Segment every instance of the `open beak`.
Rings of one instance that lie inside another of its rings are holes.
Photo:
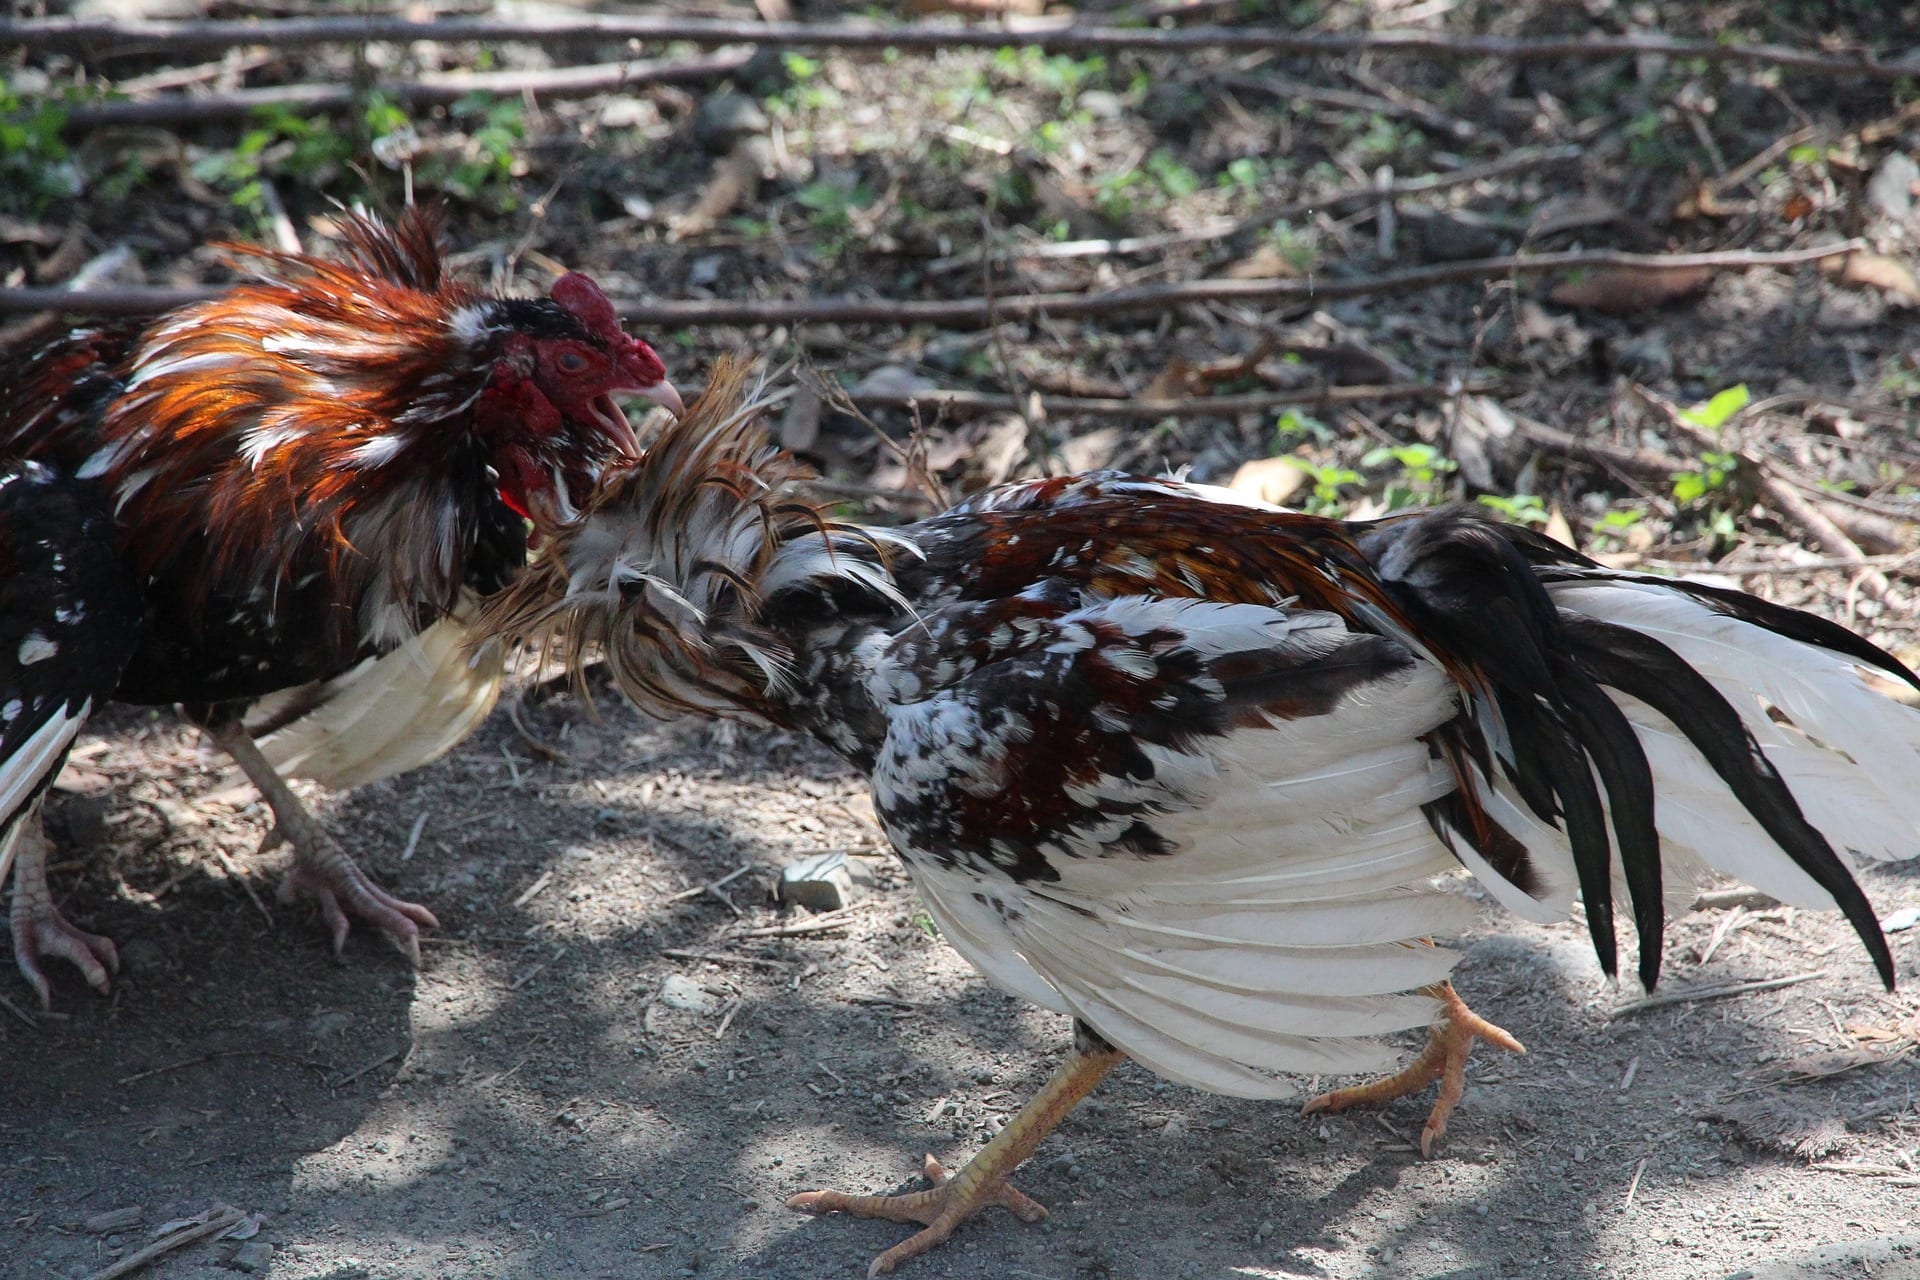
[[[595,397],[590,403],[594,418],[614,445],[616,452],[636,458],[640,452],[639,441],[625,413],[610,394]]]
[[[673,385],[664,378],[649,386],[638,391],[639,395],[666,409],[677,418],[684,416],[685,408],[682,398]]]

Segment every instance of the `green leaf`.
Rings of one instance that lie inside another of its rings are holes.
[[[1706,478],[1698,472],[1685,472],[1675,475],[1672,484],[1672,490],[1675,500],[1682,504],[1689,504],[1703,497],[1708,489]]]
[[[1745,384],[1738,384],[1721,391],[1704,403],[1681,413],[1683,419],[1708,430],[1717,431],[1736,414],[1750,403],[1751,395]]]

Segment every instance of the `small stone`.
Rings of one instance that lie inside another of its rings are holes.
[[[1499,227],[1466,214],[1434,214],[1419,218],[1416,222],[1420,252],[1424,260],[1431,262],[1457,261],[1495,256],[1506,250],[1506,232]]]
[[[1908,907],[1894,912],[1880,921],[1881,928],[1888,933],[1895,933],[1907,931],[1920,924],[1920,908]]]
[[[695,140],[712,154],[725,154],[740,138],[766,133],[770,126],[765,113],[751,97],[735,92],[722,92],[705,97],[698,110],[693,125]]]
[[[235,1252],[230,1262],[233,1267],[241,1271],[251,1273],[265,1270],[270,1265],[274,1249],[270,1242],[256,1240],[240,1246]]]
[[[798,904],[820,912],[843,909],[855,899],[854,881],[848,866],[847,855],[840,850],[798,860],[783,867],[775,893],[780,901]]]
[[[719,1009],[719,1000],[693,979],[679,974],[672,974],[663,980],[658,999],[660,1003],[674,1009],[702,1014],[712,1014]]]
[[[1920,179],[1920,164],[1903,151],[1895,150],[1886,157],[1867,184],[1865,194],[1868,204],[1893,221],[1904,222],[1911,217],[1914,207],[1914,186]]]

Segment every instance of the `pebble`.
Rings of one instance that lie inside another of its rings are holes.
[[[264,1241],[254,1241],[243,1245],[235,1252],[230,1262],[233,1267],[244,1272],[250,1273],[264,1270],[270,1265],[274,1249],[271,1243]]]
[[[1896,150],[1889,154],[1868,182],[1865,192],[1867,203],[1893,221],[1906,222],[1914,211],[1914,186],[1920,179],[1920,163],[1904,152]]]
[[[1894,912],[1880,921],[1881,928],[1888,933],[1895,933],[1907,931],[1920,924],[1920,908],[1908,907]]]
[[[729,152],[740,138],[765,133],[769,130],[769,119],[752,97],[736,92],[720,92],[704,98],[697,112],[693,127],[695,139],[710,152],[720,155]]]
[[[775,894],[781,902],[798,904],[819,912],[838,910],[847,906],[855,899],[855,884],[844,851],[832,851],[797,860],[783,866]]]
[[[711,1014],[719,1009],[719,1000],[693,979],[681,974],[671,974],[663,980],[658,998],[660,1003],[674,1009],[703,1014]]]

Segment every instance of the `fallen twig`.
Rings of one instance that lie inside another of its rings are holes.
[[[1356,403],[1444,399],[1457,394],[1494,394],[1505,388],[1500,384],[1413,383],[1351,386],[1325,386],[1264,393],[1158,399],[1058,396],[1037,393],[1049,414],[1082,414],[1132,419],[1149,419],[1258,413],[1290,405],[1332,406]],[[1026,410],[1025,398],[1003,394],[956,390],[936,390],[907,394],[880,393],[848,394],[853,402],[865,408],[918,408],[937,412],[1018,413]]]
[[[227,1204],[208,1211],[208,1221],[176,1231],[88,1276],[85,1280],[118,1280],[168,1253],[201,1240],[222,1234],[243,1222],[248,1216],[241,1210]]]
[[[791,962],[765,958],[731,955],[723,953],[663,948],[659,954],[677,959],[766,968],[778,970],[787,970],[793,967]]]
[[[1765,458],[1738,447],[1738,442],[1721,437],[1691,420],[1677,404],[1636,383],[1633,390],[1644,403],[1656,409],[1675,432],[1691,440],[1697,447],[1707,451],[1731,451],[1752,478],[1762,500],[1810,536],[1817,545],[1862,574],[1861,584],[1874,599],[1883,598],[1891,585],[1887,575],[1867,564],[1865,552],[1822,508],[1778,474]]]
[[[421,75],[419,79],[375,84],[373,88],[404,107],[453,104],[473,93],[554,98],[586,97],[641,85],[705,82],[732,74],[746,64],[748,53],[739,51],[686,59],[618,63],[546,69]],[[64,127],[70,131],[109,126],[168,124],[176,125],[249,118],[264,107],[285,107],[307,112],[358,110],[366,99],[366,89],[347,83],[308,84],[246,88],[205,95],[166,95],[143,100],[89,103],[65,108]]]
[[[1607,1016],[1612,1020],[1634,1013],[1674,1004],[1714,1000],[1740,995],[1784,988],[1824,976],[1827,970],[1816,970],[1781,978],[1724,984],[1663,993],[1638,999],[1615,1007]]]
[[[1318,304],[1353,297],[1394,295],[1438,286],[1516,275],[1602,268],[1647,270],[1746,270],[1796,266],[1861,250],[1862,241],[1853,241],[1771,253],[1745,250],[1678,254],[1646,254],[1611,251],[1573,251],[1511,255],[1434,264],[1371,276],[1264,280],[1209,278],[1107,291],[910,300],[865,298],[614,300],[624,318],[635,323],[668,327],[722,324],[867,323],[958,327],[1039,318],[1083,318],[1165,311],[1189,303],[1218,302],[1247,305]],[[0,315],[55,309],[77,315],[144,315],[217,295],[220,288],[196,289],[129,288],[73,291],[37,288],[0,289]]]
[[[757,22],[646,15],[600,14],[548,19],[512,19],[456,16],[424,21],[389,16],[313,17],[265,21],[188,21],[45,18],[0,21],[0,45],[81,52],[97,58],[112,51],[149,56],[155,52],[257,45],[277,47],[417,41],[498,43],[512,41],[560,44],[586,40],[680,41],[705,46],[756,44],[764,47],[929,50],[963,48],[1033,47],[1056,53],[1176,52],[1210,49],[1269,52],[1289,56],[1411,55],[1451,59],[1501,58],[1522,61],[1654,56],[1787,67],[1805,73],[1897,80],[1915,73],[1911,61],[1883,61],[1868,53],[1835,53],[1802,48],[1675,37],[1657,33],[1532,37],[1465,35],[1423,30],[1386,30],[1361,33],[1304,32],[1275,25],[1122,28],[1043,18],[977,26],[932,22]]]
[[[33,1018],[4,996],[0,996],[0,1006],[30,1028],[39,1029],[38,1024]]]
[[[1649,1157],[1641,1157],[1636,1166],[1622,1204],[1622,1212],[1630,1210],[1636,1195],[1643,1174],[1648,1163]]]
[[[1513,414],[1517,431],[1527,442],[1545,453],[1664,486],[1678,473],[1692,468],[1693,462],[1666,454],[1586,439]],[[1810,500],[1814,509],[1845,532],[1843,536],[1853,540],[1856,556],[1835,556],[1850,568],[1871,565],[1874,561],[1861,552],[1864,547],[1896,554],[1900,561],[1912,554],[1911,549],[1876,526],[1886,522],[1867,513],[1856,513],[1829,501]],[[1726,571],[1713,566],[1700,566],[1718,572]],[[1722,446],[1716,439],[1712,448],[1720,450]]]
[[[675,903],[710,893],[729,905],[733,906],[719,891],[727,885],[752,870],[753,863],[743,863],[728,874],[720,878],[671,895],[661,900],[663,904]]]
[[[400,1056],[407,1048],[402,1046],[387,1052],[329,1083],[330,1088],[337,1089],[355,1081]]]
[[[274,920],[272,915],[258,896],[242,869],[236,864],[229,854],[217,844],[212,844],[212,851],[226,873],[239,885],[266,922],[270,930],[274,928]]]
[[[507,711],[510,722],[522,740],[535,755],[552,763],[571,766],[571,758],[564,752],[537,737],[522,721],[520,710],[524,700],[523,696],[510,699],[507,703]]]
[[[942,260],[939,265],[955,265],[976,262],[987,254],[1017,260],[1051,260],[1155,252],[1183,245],[1220,240],[1234,241],[1284,220],[1319,212],[1336,212],[1350,206],[1391,201],[1447,189],[1516,172],[1537,171],[1573,161],[1584,153],[1580,146],[1566,145],[1557,147],[1519,150],[1488,162],[1445,172],[1397,181],[1382,187],[1372,181],[1313,197],[1268,206],[1243,219],[1222,221],[1200,228],[1123,238],[1038,243],[1014,248],[981,249]]]
[[[866,903],[827,912],[806,921],[787,925],[759,927],[735,931],[728,936],[734,939],[796,936],[827,931],[844,927],[853,922],[853,918],[868,911],[874,904]]]
[[[1860,1176],[1887,1178],[1889,1186],[1908,1187],[1920,1186],[1920,1180],[1915,1170],[1896,1166],[1839,1162],[1814,1163],[1809,1167],[1816,1170],[1835,1172]]]

